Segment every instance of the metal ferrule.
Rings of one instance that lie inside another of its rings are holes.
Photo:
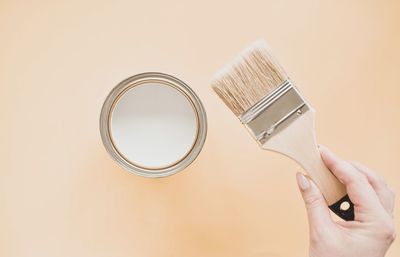
[[[281,85],[270,93],[266,95],[239,117],[242,123],[247,127],[250,132],[259,143],[263,144],[276,134],[280,132],[298,118],[302,114],[308,111],[310,108],[293,84],[288,79]]]

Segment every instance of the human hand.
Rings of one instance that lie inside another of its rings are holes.
[[[332,172],[346,187],[347,192],[351,200],[354,203],[355,221],[334,221],[330,215],[329,209],[320,191],[317,187],[311,180],[300,173],[297,174],[297,181],[306,206],[308,217],[310,238],[309,253],[309,257],[383,257],[395,238],[395,229],[393,217],[394,201],[395,196],[393,192],[386,184],[384,179],[364,165],[354,162],[350,162],[343,160],[338,157],[325,147],[321,146],[320,149],[321,156],[325,164]]]

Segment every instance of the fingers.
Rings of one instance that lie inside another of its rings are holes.
[[[360,163],[354,161],[350,161],[351,164],[360,172],[366,176],[369,182],[375,191],[382,205],[389,214],[393,214],[395,196],[394,192],[388,187],[383,177],[379,175],[370,169],[366,166]]]
[[[334,154],[327,148],[323,146],[320,146],[321,157],[327,167],[346,187],[347,192],[354,205],[355,211],[355,220],[364,221],[372,218],[377,215],[381,214],[383,208],[377,195],[372,187],[369,183],[366,176],[361,173],[352,165],[348,162],[341,159]]]
[[[300,173],[296,174],[297,183],[301,192],[306,208],[311,232],[314,232],[321,228],[325,228],[330,225],[334,224],[331,218],[329,210],[327,205],[322,194],[315,184],[309,179]]]

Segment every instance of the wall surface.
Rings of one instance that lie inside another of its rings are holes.
[[[345,158],[361,161],[383,174],[394,189],[400,192],[400,174],[398,166],[400,147],[400,95],[399,78],[400,56],[400,1],[176,1],[76,1],[22,1],[0,0],[0,7],[0,162],[0,257],[54,256],[95,257],[117,256],[158,257],[186,256],[191,257],[306,256],[308,240],[305,210],[295,182],[295,172],[301,170],[295,163],[275,153],[261,151],[235,117],[212,92],[209,86],[209,78],[248,44],[257,39],[267,38],[277,57],[304,94],[317,110],[317,139]],[[101,143],[98,126],[98,119],[102,103],[111,88],[126,77],[144,71],[160,71],[176,75],[187,83],[198,93],[208,113],[209,131],[205,146],[198,159],[182,173],[163,179],[148,179],[129,174],[111,160]],[[386,256],[399,257],[400,243],[398,239]],[[400,203],[397,199],[397,221],[400,216]]]

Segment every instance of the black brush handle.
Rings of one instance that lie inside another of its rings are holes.
[[[330,210],[344,220],[349,221],[355,220],[354,219],[354,205],[351,201],[348,195],[346,194],[345,196],[335,203],[329,206]]]

